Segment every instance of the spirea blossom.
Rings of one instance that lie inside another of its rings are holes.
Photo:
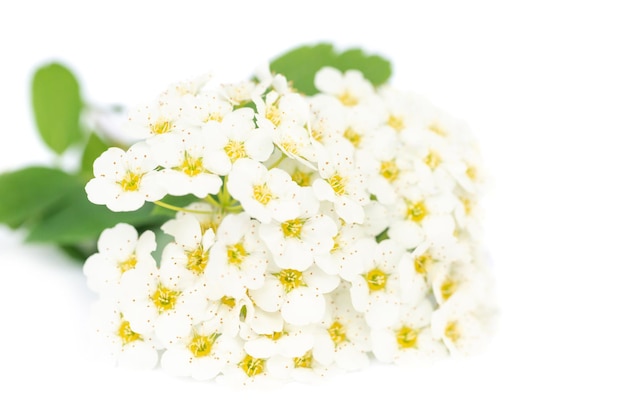
[[[128,133],[141,138],[128,149],[110,148],[94,162],[94,178],[86,185],[89,199],[114,211],[133,211],[146,204],[162,206],[172,214],[156,240],[153,230],[141,233],[125,223],[103,231],[97,251],[83,266],[90,288],[100,296],[94,312],[94,324],[118,364],[147,368],[157,366],[177,376],[241,384],[314,381],[336,373],[363,369],[374,361],[402,366],[475,353],[488,337],[494,309],[491,280],[481,239],[481,198],[487,186],[477,143],[466,126],[419,96],[394,89],[391,85],[375,86],[358,71],[324,67],[314,77],[318,93],[307,96],[291,88],[285,76],[261,70],[254,81],[209,86],[205,79],[173,86],[129,114]]]

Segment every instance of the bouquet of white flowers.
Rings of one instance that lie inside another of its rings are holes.
[[[144,213],[146,217],[117,219],[103,230],[83,267],[89,287],[100,296],[92,313],[96,330],[118,363],[135,367],[160,368],[175,375],[247,384],[256,381],[308,381],[336,372],[364,369],[372,360],[400,365],[474,353],[488,335],[493,315],[492,286],[481,242],[480,201],[486,178],[477,144],[466,126],[419,96],[395,88],[388,83],[390,71],[387,61],[353,50],[337,55],[329,45],[300,48],[257,70],[251,79],[224,85],[209,75],[171,85],[154,99],[127,112],[126,132],[133,140],[129,146],[92,146],[93,175],[84,186],[89,200],[114,212]],[[320,59],[319,51],[326,51],[329,59]]]

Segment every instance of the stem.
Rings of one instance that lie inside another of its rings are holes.
[[[192,213],[201,214],[211,214],[215,212],[198,210],[184,208],[176,206],[160,201],[154,201],[153,203],[164,208],[176,211]]]
[[[268,167],[268,170],[270,170],[276,167],[286,158],[286,154],[282,153],[279,159],[272,164]]]

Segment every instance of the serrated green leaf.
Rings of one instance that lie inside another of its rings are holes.
[[[319,92],[314,84],[315,74],[323,67],[328,66],[337,68],[343,71],[352,69],[361,71],[366,79],[370,81],[374,86],[378,86],[386,82],[391,77],[391,65],[389,61],[377,55],[368,55],[359,49],[351,49],[341,53],[336,52],[331,44],[323,43],[311,46],[303,46],[290,51],[270,62],[270,69],[274,72],[282,74],[290,81],[295,89],[307,95],[312,95]]]
[[[51,150],[60,155],[71,145],[81,140],[80,116],[82,105],[78,81],[69,69],[58,63],[52,63],[38,69],[35,73],[32,82],[32,101],[36,125],[43,140]]]
[[[82,155],[81,164],[81,172],[86,179],[89,179],[93,177],[93,164],[96,158],[97,158],[105,151],[110,147],[95,133],[91,133],[88,140]]]
[[[152,204],[147,204],[139,210],[131,212],[112,212],[104,206],[94,205],[88,200],[82,184],[80,187],[74,187],[57,209],[49,213],[36,225],[32,228],[27,238],[27,242],[40,242],[71,246],[96,241],[100,234],[104,229],[112,227],[118,223],[122,222],[131,224],[137,227],[157,224],[167,218],[156,215],[150,215],[153,209]]]
[[[48,208],[54,205],[68,194],[70,190],[80,184],[77,178],[57,169],[37,166],[6,173],[0,175],[0,223],[4,223],[13,228],[17,228],[25,222],[32,221]]]

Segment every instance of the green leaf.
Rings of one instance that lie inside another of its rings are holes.
[[[122,222],[131,224],[137,227],[153,226],[163,221],[166,217],[151,214],[153,209],[152,204],[147,204],[137,211],[129,212],[113,212],[103,206],[93,204],[87,198],[84,188],[81,184],[79,187],[74,187],[59,207],[49,213],[36,225],[32,228],[27,238],[27,242],[36,242],[53,243],[58,245],[69,246],[96,241],[102,231]]]
[[[38,69],[35,73],[32,82],[32,102],[36,124],[42,138],[51,150],[60,155],[71,145],[81,140],[80,117],[82,106],[78,82],[70,70],[58,63],[52,63]]]
[[[81,172],[87,180],[93,178],[93,164],[96,158],[97,158],[105,151],[110,147],[95,133],[91,133],[89,137],[88,141],[83,152],[81,163]]]
[[[60,170],[51,168],[34,166],[0,175],[0,223],[4,223],[15,229],[27,221],[33,221],[41,215],[45,210],[65,197],[72,188],[80,184],[76,178]]]
[[[391,65],[389,61],[377,55],[368,55],[359,49],[351,49],[341,53],[336,52],[331,44],[323,43],[311,46],[303,46],[290,51],[270,62],[270,70],[282,74],[292,83],[294,88],[307,95],[312,95],[318,92],[314,84],[314,77],[318,70],[326,66],[334,67],[345,72],[350,69],[359,70],[374,86],[378,86],[386,82],[391,77]]]

